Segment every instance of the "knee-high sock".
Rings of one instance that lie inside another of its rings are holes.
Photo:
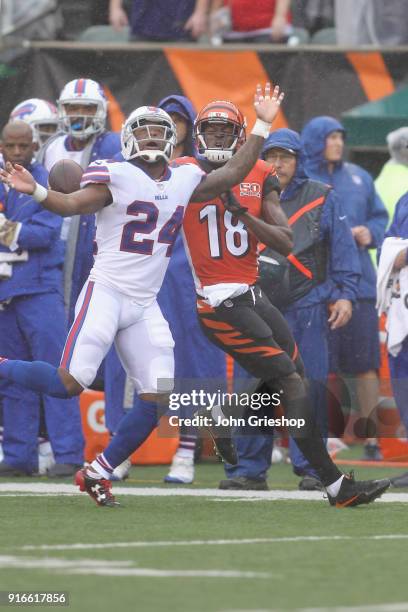
[[[58,373],[58,368],[42,361],[36,361],[30,362],[0,358],[0,378],[8,379],[29,389],[55,397],[65,399],[70,397]]]
[[[133,453],[147,438],[157,425],[158,421],[158,408],[156,402],[150,402],[139,399],[135,406],[120,420],[116,435],[112,439],[108,446],[103,453],[104,457],[113,469],[119,465]]]
[[[292,378],[289,377],[279,381],[284,392],[281,398],[285,412],[285,416],[289,419],[302,419],[306,422],[303,428],[292,427],[288,427],[289,433],[311,466],[317,473],[323,485],[326,486],[331,484],[340,478],[342,474],[333,462],[328,453],[311,408],[309,399],[305,391],[304,383],[300,377]],[[276,392],[276,383],[274,389]]]

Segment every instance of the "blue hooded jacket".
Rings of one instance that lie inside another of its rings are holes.
[[[325,282],[311,289],[309,293],[297,301],[290,307],[303,308],[327,301],[334,301],[341,299],[355,300],[361,271],[357,250],[346,217],[343,212],[342,206],[335,192],[331,190],[327,196],[320,220],[320,231],[322,240],[326,240],[329,245],[329,252],[327,278]],[[304,157],[299,134],[292,130],[284,128],[273,131],[265,142],[261,156],[265,159],[265,153],[272,148],[278,148],[289,149],[297,154],[296,174],[282,192],[280,198],[283,210],[285,210],[285,201],[294,198],[305,182],[309,180],[304,167]]]
[[[64,253],[64,246],[60,236],[62,221],[61,217],[45,209],[29,195],[21,194],[12,188],[7,192],[5,185],[0,183],[0,198],[5,216],[10,220],[23,223],[17,242],[20,249],[28,251],[29,259],[25,262],[14,263],[11,278],[0,281],[0,300],[4,300],[21,295],[29,295],[57,291],[62,292],[62,269]],[[48,173],[41,164],[35,162],[27,167],[37,182],[47,187]],[[10,253],[10,248],[0,245],[0,252]]]
[[[310,178],[332,185],[340,200],[351,227],[363,225],[369,229],[373,240],[368,247],[357,246],[362,271],[362,275],[358,290],[358,299],[376,299],[376,274],[367,248],[374,248],[382,242],[388,219],[388,215],[383,203],[375,190],[374,182],[368,172],[354,164],[342,161],[335,164],[334,171],[330,174],[328,164],[325,159],[324,154],[327,136],[336,130],[345,133],[343,125],[334,118],[323,116],[312,119],[305,125],[301,134],[301,142],[303,151],[305,155],[305,169]]]
[[[196,116],[196,112],[191,102],[187,97],[179,95],[171,95],[162,99],[157,106],[169,113],[174,112],[178,113],[188,121],[188,125],[187,134],[184,143],[184,147],[183,156],[196,156],[196,150],[193,137],[193,127]]]
[[[391,225],[385,235],[385,238],[390,237],[396,237],[404,239],[408,239],[408,191],[400,199],[397,203]]]

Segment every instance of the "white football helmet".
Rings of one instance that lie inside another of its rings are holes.
[[[175,124],[169,115],[163,109],[149,106],[142,106],[133,111],[126,120],[122,127],[121,136],[122,154],[125,160],[129,160],[140,157],[146,161],[152,163],[157,161],[162,158],[168,163],[171,159],[174,148],[177,142],[177,136]],[[147,128],[146,137],[141,139],[135,136],[134,131],[139,128]],[[151,135],[151,129],[160,126],[162,127],[161,136]],[[150,145],[154,142],[158,148],[146,148],[142,145]]]
[[[33,131],[33,140],[40,148],[58,130],[59,122],[57,108],[51,103],[42,99],[32,98],[19,103],[12,111],[10,115],[10,121],[17,120],[21,120],[29,124]]]
[[[61,128],[63,132],[79,140],[86,140],[91,136],[101,133],[105,128],[108,103],[102,88],[99,83],[90,79],[80,78],[67,83],[64,87],[57,102],[58,111],[61,124]],[[76,104],[87,105],[96,107],[94,115],[82,114],[69,114],[65,105],[74,105]]]

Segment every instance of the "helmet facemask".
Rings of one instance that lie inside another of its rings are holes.
[[[121,137],[122,143],[122,153],[124,158],[128,160],[140,158],[149,163],[154,163],[160,160],[164,160],[168,164],[172,156],[174,148],[177,143],[176,127],[170,116],[159,108],[160,112],[148,113],[140,112],[138,108],[127,120],[122,129]],[[135,134],[135,131],[140,131],[142,137]],[[151,148],[145,148],[150,144]],[[157,147],[152,146],[154,142]]]
[[[92,136],[100,133],[105,129],[106,117],[106,110],[104,106],[100,101],[87,99],[87,100],[74,99],[70,100],[58,101],[58,106],[61,128],[63,132],[78,140],[86,140]],[[92,114],[83,114],[75,112],[71,113],[67,106],[86,106],[95,107],[95,112]]]
[[[226,163],[245,141],[246,136],[245,131],[246,123],[244,117],[238,108],[232,103],[228,101],[213,101],[208,104],[199,112],[194,125],[194,136],[199,154],[206,158],[210,163],[221,164]]]
[[[39,145],[37,146],[41,147],[47,142],[49,138],[56,134],[59,128],[59,120],[46,120],[44,121],[39,121],[31,123],[32,131],[33,129],[34,141]]]

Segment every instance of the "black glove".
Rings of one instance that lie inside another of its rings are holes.
[[[225,208],[230,212],[236,217],[242,216],[244,214],[248,211],[248,207],[243,207],[234,195],[230,190],[229,190],[220,195],[220,196]]]

